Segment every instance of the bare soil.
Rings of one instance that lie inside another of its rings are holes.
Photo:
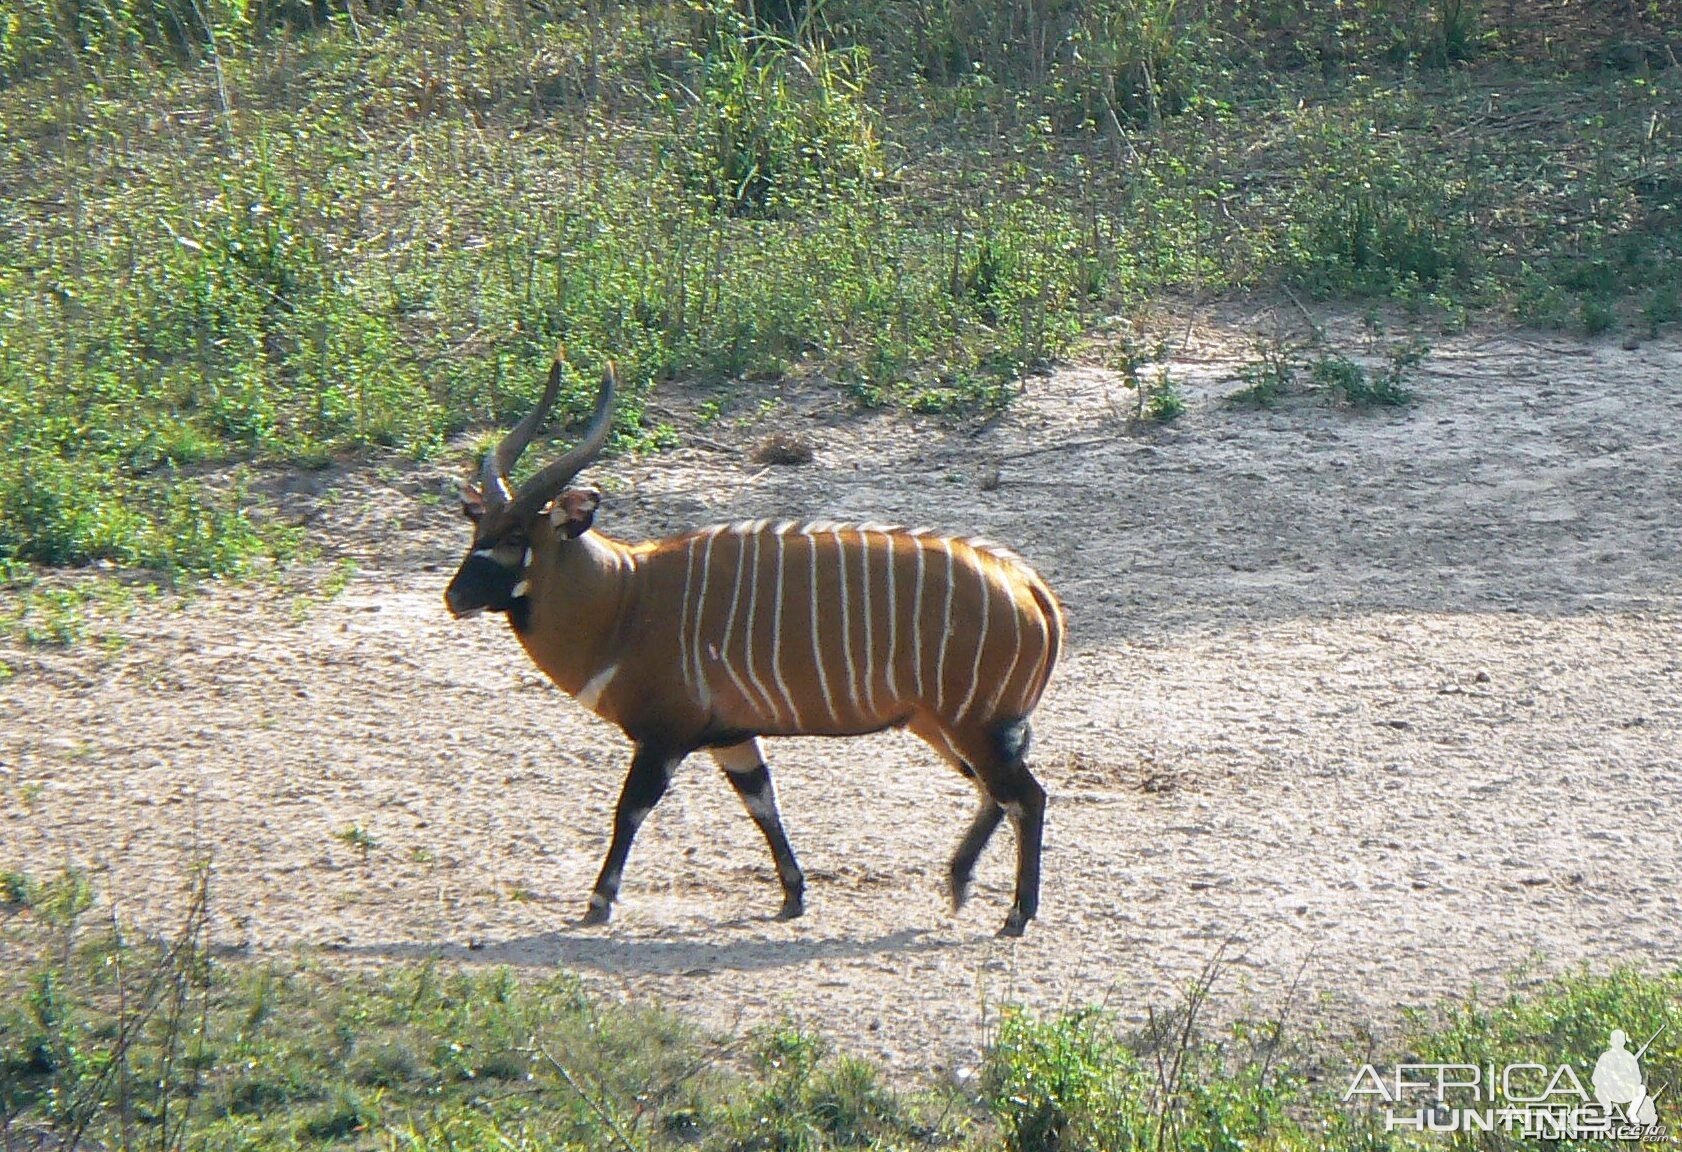
[[[692,759],[640,835],[613,925],[577,929],[629,752],[623,738],[543,681],[497,618],[452,623],[439,595],[466,542],[442,463],[277,480],[329,555],[355,555],[360,571],[337,598],[304,601],[271,585],[218,588],[117,624],[127,645],[0,651],[15,671],[0,701],[0,868],[90,867],[126,917],[166,931],[191,857],[211,853],[217,940],[258,954],[318,949],[365,960],[438,954],[463,963],[570,969],[609,993],[664,1003],[722,1030],[793,1016],[911,1079],[971,1066],[1002,1001],[1049,1009],[1103,1001],[1127,1020],[1168,1002],[1219,953],[1225,958],[1213,999],[1222,1013],[1277,1012],[1298,978],[1297,1012],[1330,1022],[1392,1028],[1402,1008],[1475,987],[1491,993],[1576,966],[1667,965],[1682,953],[1682,675],[1682,347],[1674,339],[1633,349],[1509,332],[1444,337],[1412,380],[1419,400],[1403,410],[1355,411],[1306,395],[1260,411],[1225,402],[1255,337],[1300,316],[1232,306],[1181,320],[1168,331],[1189,410],[1169,428],[1125,427],[1128,397],[1102,357],[1033,380],[1009,413],[982,428],[901,415],[851,413],[828,392],[792,386],[770,421],[727,415],[678,452],[594,470],[610,494],[597,525],[630,538],[739,516],[800,515],[894,521],[986,533],[1026,554],[1066,599],[1072,644],[1036,719],[1035,769],[1052,794],[1042,915],[1021,942],[999,942],[1014,850],[1006,829],[984,859],[971,906],[952,918],[939,879],[973,802],[968,787],[909,735],[770,744],[789,832],[810,876],[809,914],[784,924],[766,847],[708,759]],[[750,450],[770,430],[810,439],[812,463],[762,467]],[[1359,349],[1355,325],[1332,318],[1333,343]]]

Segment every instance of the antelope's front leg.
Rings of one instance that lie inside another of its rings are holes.
[[[617,804],[611,843],[581,923],[586,925],[605,924],[610,918],[612,905],[618,893],[624,867],[636,833],[644,819],[666,792],[673,770],[683,757],[646,745],[638,745]]]
[[[780,818],[774,787],[757,739],[751,739],[739,744],[713,749],[713,755],[768,843],[785,899],[776,919],[792,919],[803,915],[805,878],[789,843]]]

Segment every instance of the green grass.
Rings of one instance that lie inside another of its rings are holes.
[[[43,880],[7,870],[0,884],[0,1120],[13,1132],[35,1129],[122,1149],[539,1149],[570,1148],[770,1150],[961,1148],[1038,1152],[1125,1149],[1225,1152],[1253,1149],[1390,1150],[1480,1146],[1469,1136],[1447,1141],[1385,1130],[1371,1107],[1342,1098],[1363,1063],[1384,1070],[1398,1060],[1463,1064],[1571,1063],[1584,1084],[1613,1027],[1638,1039],[1660,1034],[1641,1062],[1651,1091],[1682,1078],[1682,974],[1571,973],[1510,998],[1456,1000],[1410,1013],[1388,1038],[1344,1037],[1290,1018],[1209,1024],[1206,998],[1219,969],[1211,967],[1176,1008],[1149,1011],[1144,1029],[1128,1030],[1099,1008],[1041,1017],[1007,1005],[997,1020],[979,1077],[962,1088],[898,1090],[870,1063],[834,1051],[821,1034],[788,1023],[735,1037],[712,1037],[663,1012],[595,1000],[571,977],[406,961],[345,970],[320,959],[225,960],[209,952],[206,871],[187,884],[179,928],[161,938],[114,932],[81,872]],[[1660,1095],[1660,1121],[1676,1127],[1678,1112],[1667,1092]],[[1542,1150],[1541,1142],[1510,1138],[1500,1148]]]
[[[530,403],[557,338],[573,353],[562,420],[582,414],[600,362],[616,357],[627,385],[615,450],[653,451],[675,439],[643,406],[667,381],[717,383],[818,375],[856,402],[970,418],[1008,405],[1025,370],[1059,357],[1096,321],[1164,292],[1207,295],[1284,282],[1325,298],[1394,298],[1415,309],[1492,310],[1590,332],[1675,325],[1682,286],[1682,179],[1672,125],[1679,70],[1582,71],[1595,52],[1492,22],[1471,0],[1337,6],[1169,0],[992,4],[962,0],[900,12],[853,0],[757,8],[729,3],[535,6],[504,0],[328,7],[297,0],[20,0],[0,27],[0,560],[69,566],[99,560],[191,576],[266,571],[300,547],[244,485],[251,464],[317,466],[381,449],[436,456],[461,432],[505,424]]]
[[[155,603],[163,594],[156,582],[130,582],[110,573],[53,578],[41,575],[27,565],[0,563],[0,635],[29,648],[69,648],[91,636],[109,651],[120,650],[126,642],[115,626],[129,619],[140,606]]]
[[[504,969],[463,973],[435,963],[398,963],[357,974],[297,960],[223,963],[207,953],[204,876],[191,884],[181,927],[167,939],[118,938],[105,926],[86,922],[90,888],[78,873],[47,883],[11,872],[0,874],[0,948],[33,961],[7,965],[0,979],[0,1118],[10,1128],[42,1124],[62,1136],[79,1133],[112,1148],[366,1148],[461,1149],[586,1147],[841,1148],[943,1144],[957,1130],[939,1118],[939,1100],[902,1101],[867,1064],[831,1053],[814,1034],[787,1025],[727,1041],[712,1040],[669,1014],[595,1002],[568,976],[522,978]]]

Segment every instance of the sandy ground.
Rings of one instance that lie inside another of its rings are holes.
[[[359,573],[340,597],[306,606],[267,587],[218,590],[120,624],[127,646],[0,652],[17,673],[0,692],[0,867],[91,866],[126,916],[164,930],[191,854],[212,853],[217,940],[257,953],[305,948],[370,959],[439,953],[465,963],[571,968],[605,992],[665,1003],[721,1030],[792,1016],[913,1078],[970,1066],[1002,1001],[1049,1009],[1104,1000],[1126,1020],[1166,1003],[1224,947],[1217,1010],[1274,1014],[1300,973],[1299,1012],[1334,1022],[1393,1027],[1401,1008],[1475,986],[1492,991],[1579,965],[1663,964],[1682,954],[1682,752],[1682,347],[1672,340],[1632,349],[1513,333],[1443,337],[1414,380],[1420,401],[1402,411],[1350,412],[1307,396],[1263,412],[1222,403],[1236,368],[1282,317],[1231,307],[1173,327],[1174,372],[1190,404],[1174,427],[1128,431],[1116,415],[1128,398],[1100,360],[1035,379],[1009,414],[979,431],[902,415],[853,416],[823,392],[791,390],[770,423],[813,436],[814,464],[762,469],[728,448],[751,444],[767,425],[728,417],[702,431],[709,444],[594,472],[610,493],[597,525],[630,538],[733,517],[785,514],[911,522],[984,533],[1020,548],[1064,596],[1071,646],[1036,719],[1036,770],[1052,794],[1042,915],[1020,943],[993,939],[1008,899],[1012,840],[1001,831],[961,917],[945,911],[939,880],[972,803],[968,787],[907,735],[770,745],[790,835],[810,875],[809,915],[784,924],[764,843],[708,760],[692,760],[641,833],[612,926],[572,928],[598,866],[628,749],[621,737],[541,680],[498,618],[452,623],[439,597],[467,539],[436,465],[289,480],[325,548],[359,558]],[[1333,324],[1334,341],[1358,348],[1353,326]]]

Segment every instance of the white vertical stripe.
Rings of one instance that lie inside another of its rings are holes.
[[[874,688],[874,669],[873,620],[872,615],[869,534],[860,528],[859,532],[861,561],[862,612],[864,624],[864,697],[869,720],[873,721],[877,713]]]
[[[697,690],[695,654],[698,646],[694,633],[691,610],[693,585],[696,566],[696,538],[691,538],[686,545],[686,562],[679,622],[679,657],[686,694],[693,698]]]
[[[977,574],[981,598],[980,626],[975,655],[972,667],[969,690],[957,710],[956,717],[961,720],[967,713],[979,687],[979,676],[984,648],[988,637],[991,589],[984,563],[979,556],[974,556],[971,562]]]
[[[917,582],[913,610],[913,650],[916,691],[920,702],[926,702],[924,675],[923,603],[924,599],[926,560],[924,544],[919,540],[914,542]]]
[[[1010,614],[1012,620],[1014,651],[1008,668],[988,702],[985,715],[989,718],[996,716],[1001,699],[1017,669],[1022,654],[1022,630],[1021,626],[1022,610],[1013,593]]]
[[[897,560],[894,536],[886,534],[887,566],[885,584],[887,603],[888,635],[886,650],[886,687],[891,703],[897,704],[899,695],[896,680],[897,640]]]
[[[768,521],[758,521],[759,529],[753,533],[753,561],[746,624],[744,630],[744,655],[743,660],[747,674],[763,701],[765,717],[774,724],[780,722],[769,691],[760,676],[754,656],[754,635],[758,624],[757,607],[758,593],[763,574],[761,555],[762,544],[765,534],[763,530]]]
[[[1040,670],[1049,653],[1050,635],[1049,631],[1050,625],[1044,616],[1036,607],[1032,617],[1036,631],[1039,635],[1041,646],[1023,686],[1022,691],[1016,702],[1016,711],[1020,713],[1024,708],[1027,698],[1039,676]]]
[[[775,538],[776,551],[775,595],[771,634],[771,665],[773,679],[796,730],[802,729],[804,725],[782,672],[783,608],[785,592],[785,538],[783,534],[789,526],[789,522],[785,521],[777,526]]]
[[[942,628],[937,663],[935,693],[935,710],[944,717],[945,665],[950,634],[954,592],[954,561],[951,538],[941,537],[940,542],[946,557],[945,596]]]
[[[846,552],[843,546],[839,529],[831,533],[836,545],[835,555],[838,574],[841,617],[842,650],[845,658],[848,696],[855,718],[859,711],[859,702],[856,663],[850,640],[850,606],[847,588],[846,563]]]
[[[729,653],[730,640],[738,610],[746,556],[746,542],[738,537],[736,544],[738,554],[735,577],[728,614],[723,633],[718,643],[718,657],[728,675],[747,704],[753,705],[752,694],[730,662]],[[737,536],[741,535],[738,525]],[[751,619],[749,625],[751,631]]]
[[[832,726],[839,727],[839,719],[829,685],[821,643],[820,626],[820,606],[818,592],[818,541],[808,528],[806,536],[811,546],[810,567],[810,589],[809,593],[813,662],[830,721]]]
[[[701,573],[701,583],[697,596],[691,637],[695,679],[698,685],[700,702],[703,709],[710,708],[712,691],[710,678],[707,674],[703,662],[703,624],[707,601],[713,547],[718,537],[725,529],[720,526],[712,529],[708,534],[700,565]]]

